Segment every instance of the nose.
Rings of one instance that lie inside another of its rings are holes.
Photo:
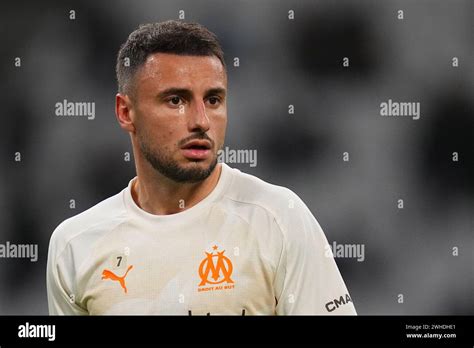
[[[210,127],[209,120],[208,116],[207,116],[205,104],[203,100],[199,100],[194,102],[194,106],[191,111],[188,115],[188,132],[201,132],[203,133],[208,131]]]

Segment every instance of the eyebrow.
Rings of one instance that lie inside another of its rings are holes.
[[[179,95],[187,98],[190,99],[192,95],[192,91],[188,89],[184,88],[178,88],[172,87],[158,93],[158,98],[164,98],[171,95]],[[217,88],[212,88],[206,91],[205,96],[206,97],[213,95],[220,95],[225,96],[226,94],[226,89],[219,87],[215,87]]]
[[[207,91],[206,92],[205,97],[207,97],[211,95],[222,95],[224,98],[226,95],[226,89],[218,87],[216,88],[212,88]]]

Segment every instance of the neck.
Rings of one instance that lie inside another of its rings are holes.
[[[178,213],[190,208],[198,203],[210,194],[217,184],[223,166],[219,162],[209,177],[202,181],[197,183],[178,183],[173,181],[152,169],[150,170],[137,170],[137,179],[133,182],[131,193],[136,204],[142,209],[154,215],[166,215]]]

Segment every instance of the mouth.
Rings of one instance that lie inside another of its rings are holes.
[[[210,156],[211,151],[210,151],[212,146],[210,142],[206,140],[193,140],[184,145],[181,149],[183,153],[184,157],[194,160],[201,160],[205,159]]]

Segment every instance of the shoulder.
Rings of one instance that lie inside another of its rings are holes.
[[[67,246],[70,242],[78,237],[88,233],[93,233],[99,238],[101,233],[106,233],[114,228],[124,220],[126,213],[123,201],[123,191],[102,201],[90,208],[61,222],[56,228],[52,234],[50,242],[50,252],[59,255]]]
[[[241,172],[241,171],[232,167],[233,179],[225,198],[232,200],[238,204],[253,206],[254,209],[262,210],[273,217],[283,231],[287,230],[290,225],[295,223],[297,224],[306,219],[314,219],[312,213],[300,197],[293,191],[286,187],[267,182],[253,175]]]

